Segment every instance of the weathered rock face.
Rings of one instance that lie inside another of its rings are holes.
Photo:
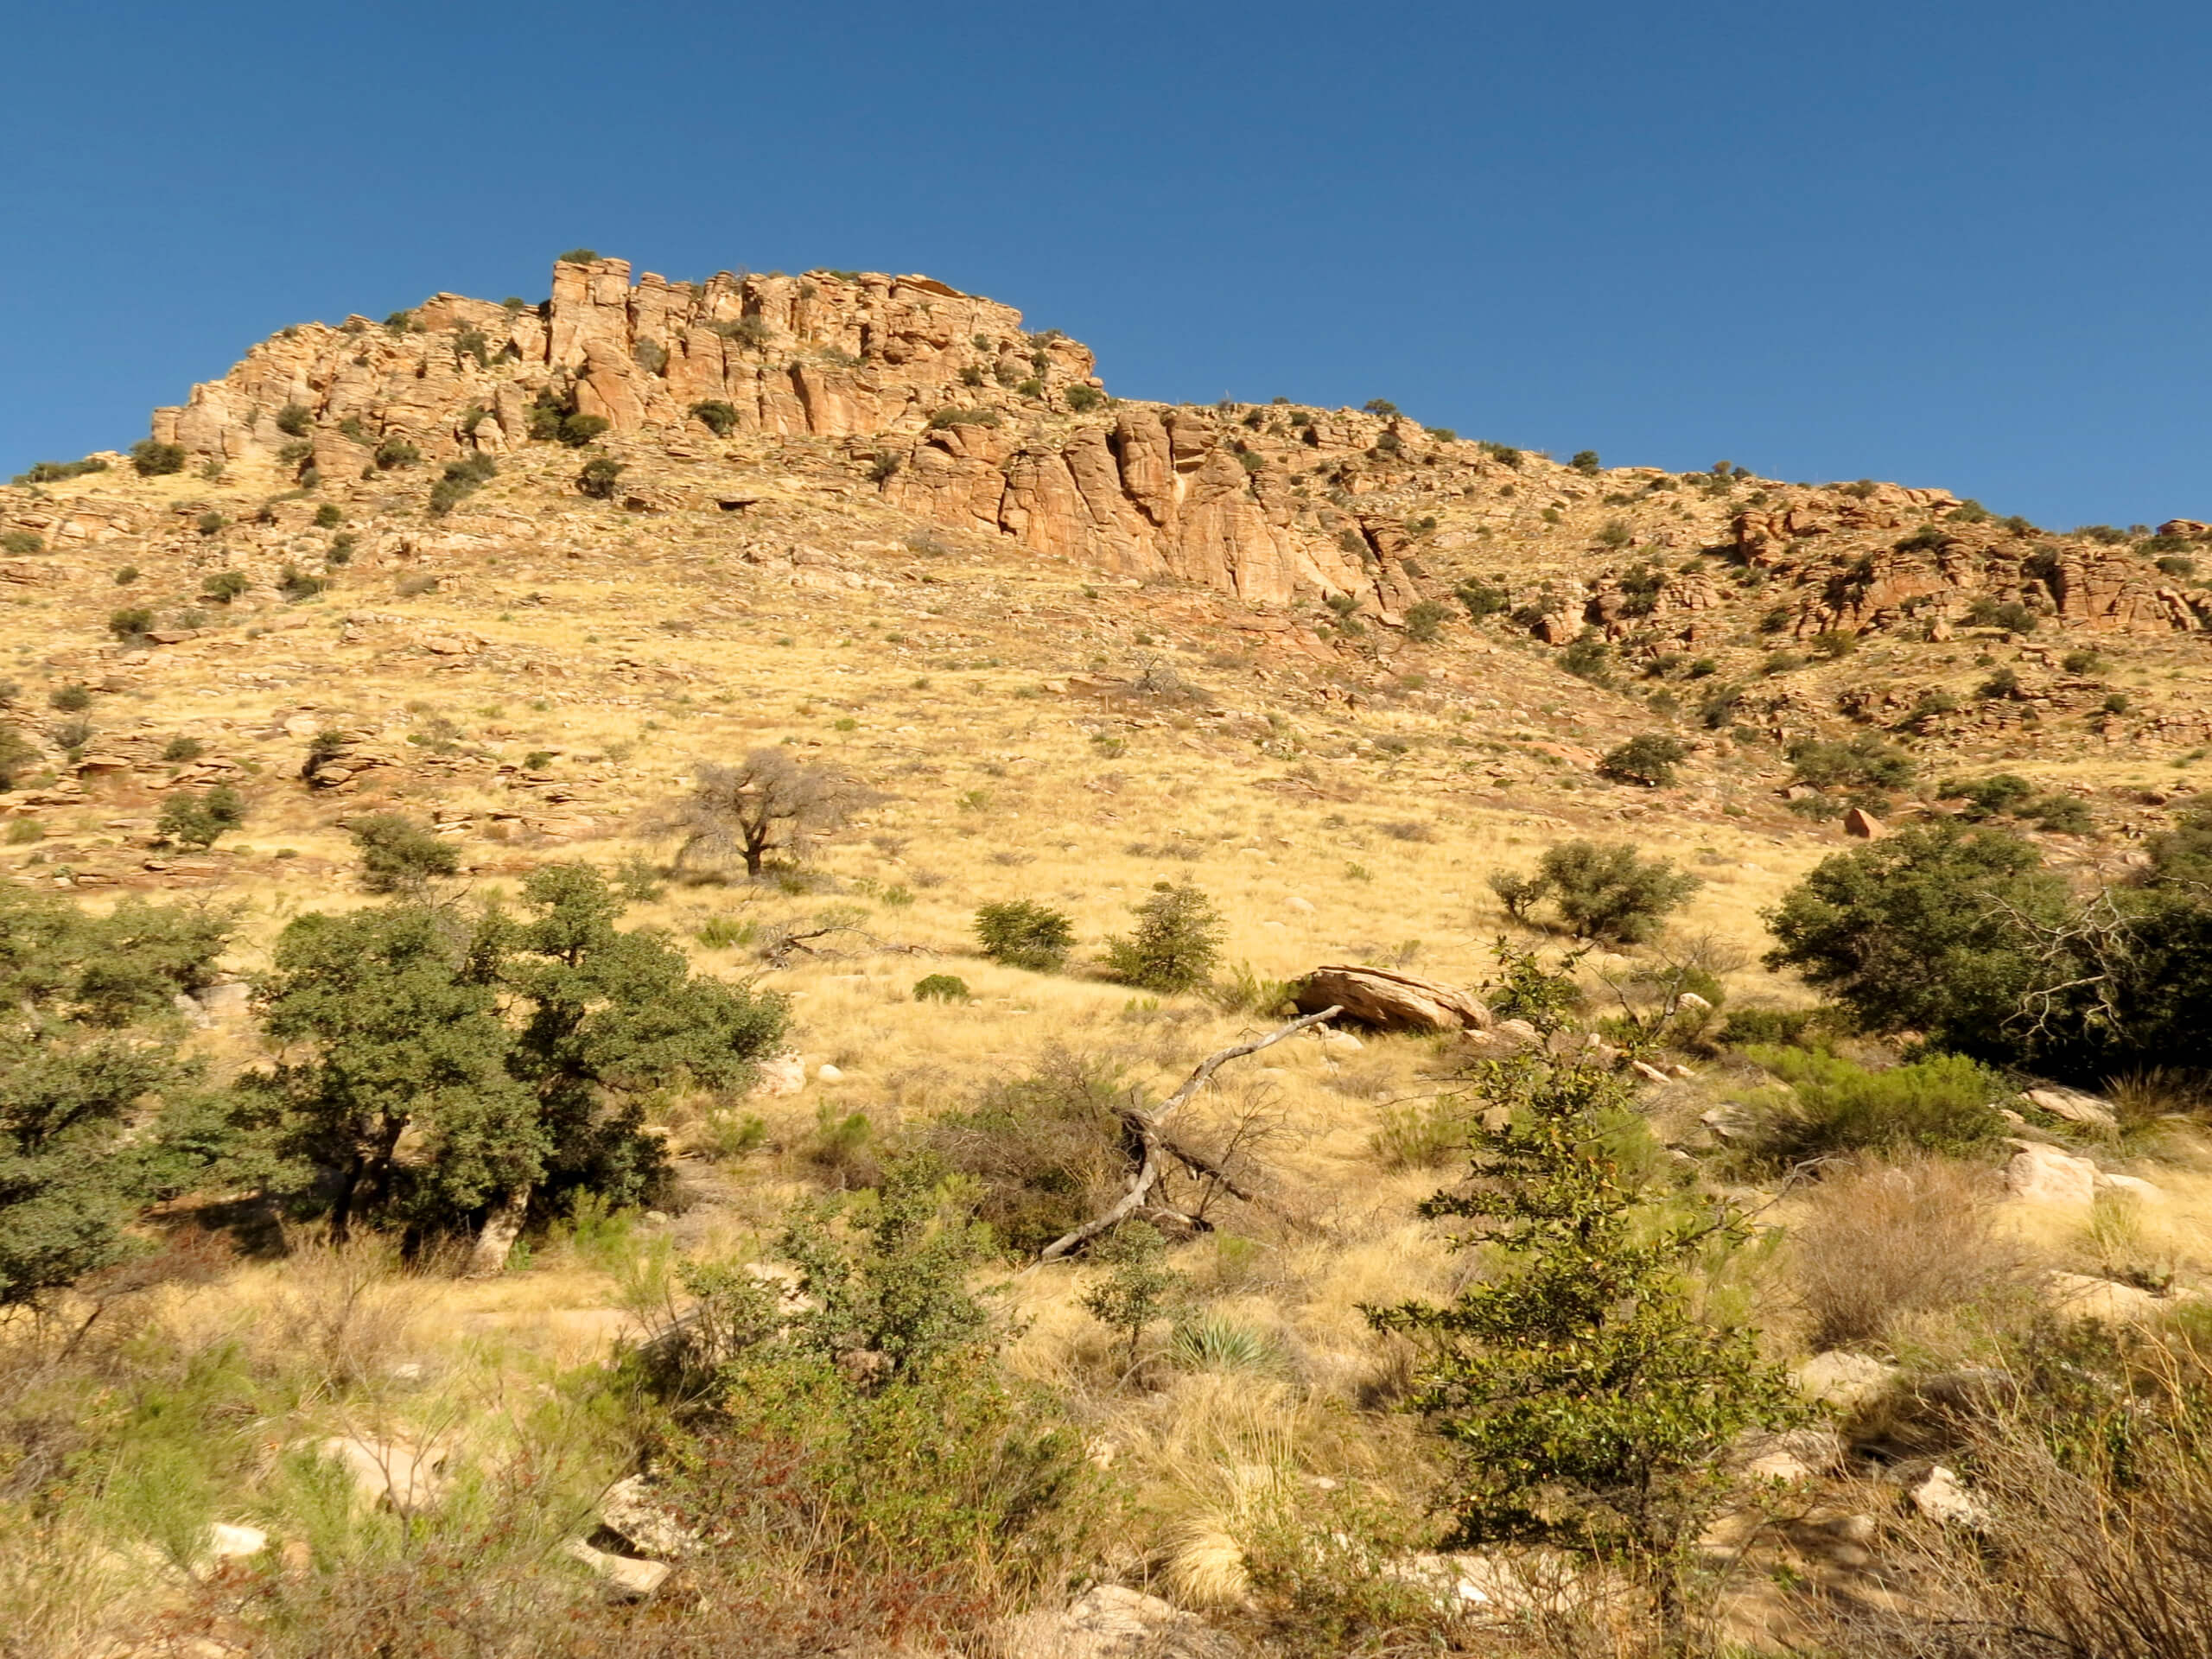
[[[1425,597],[1425,580],[1403,527],[1389,516],[1346,513],[1311,500],[1284,463],[1249,449],[1244,430],[1209,410],[1103,404],[1088,349],[1056,334],[1026,334],[1018,311],[924,277],[816,271],[801,277],[719,275],[701,283],[672,283],[615,259],[556,264],[550,299],[537,308],[442,294],[379,326],[363,318],[289,328],[256,347],[221,380],[195,386],[187,404],[155,411],[152,435],[210,459],[264,459],[348,478],[373,465],[378,443],[402,439],[430,461],[512,451],[526,442],[536,407],[602,419],[618,439],[706,433],[702,405],[732,433],[782,438],[875,440],[877,480],[890,501],[955,528],[1006,536],[1033,550],[1129,575],[1178,577],[1265,603],[1344,594],[1390,620]],[[1402,448],[1414,424],[1341,416],[1325,442],[1351,453],[1383,437]],[[1313,423],[1298,445],[1322,448],[1322,422]]]
[[[550,299],[540,307],[503,306],[443,293],[379,326],[356,316],[334,328],[316,323],[289,328],[252,349],[222,380],[195,386],[186,405],[155,411],[154,436],[224,460],[278,454],[298,438],[276,424],[287,407],[307,412],[318,467],[354,462],[353,453],[326,454],[326,429],[366,454],[384,435],[404,435],[433,459],[517,445],[526,436],[527,409],[542,391],[579,413],[603,416],[617,435],[686,428],[698,403],[728,403],[736,431],[834,437],[874,435],[911,416],[913,426],[971,371],[1014,361],[1047,389],[1088,380],[1091,357],[1071,341],[1026,335],[1019,312],[925,277],[816,274],[803,277],[719,275],[702,283],[671,283],[649,272],[632,283],[627,261],[556,264]]]
[[[1297,985],[1295,1004],[1302,1014],[1318,1013],[1334,1005],[1347,1020],[1379,1030],[1431,1032],[1488,1028],[1493,1022],[1489,1007],[1463,988],[1379,968],[1332,965],[1319,967]]]

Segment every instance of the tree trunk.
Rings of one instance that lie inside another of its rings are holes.
[[[347,1240],[354,1196],[363,1173],[364,1160],[357,1152],[350,1160],[340,1179],[332,1212],[330,1230],[330,1238],[334,1243],[343,1243]]]
[[[470,1255],[463,1276],[473,1280],[496,1276],[504,1272],[513,1245],[524,1225],[532,1190],[527,1183],[511,1189],[493,1207],[486,1217]]]

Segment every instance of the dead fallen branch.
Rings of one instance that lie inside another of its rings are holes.
[[[1103,1212],[1054,1241],[1039,1255],[1039,1265],[1064,1256],[1146,1208],[1169,1160],[1192,1164],[1192,1154],[1168,1142],[1161,1131],[1168,1118],[1196,1096],[1224,1064],[1260,1052],[1291,1036],[1335,1017],[1341,1010],[1334,1006],[1298,1019],[1259,1039],[1221,1050],[1201,1061],[1184,1084],[1153,1112],[1128,1107],[1120,1113],[1140,1148],[1139,1162],[1121,1197]],[[1217,1168],[1204,1172],[1228,1185]]]

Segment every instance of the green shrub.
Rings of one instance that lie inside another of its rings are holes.
[[[1126,1177],[1122,1109],[1143,1105],[1142,1091],[1128,1085],[1116,1065],[1052,1046],[1027,1074],[993,1084],[970,1110],[944,1114],[925,1128],[921,1145],[976,1186],[976,1213],[1001,1247],[1031,1255],[1104,1208]]]
[[[10,480],[18,486],[61,481],[108,470],[110,463],[103,460],[87,458],[72,462],[39,461]]]
[[[1999,601],[1986,594],[1974,601],[1965,619],[1969,626],[1992,627],[2014,632],[2032,632],[2037,625],[2037,618],[2025,606],[2017,601]]]
[[[395,435],[383,438],[373,452],[374,465],[380,470],[391,470],[410,467],[419,464],[422,458],[420,449],[406,439]]]
[[[995,410],[948,407],[933,411],[926,424],[930,429],[944,429],[963,425],[999,426],[1002,422]]]
[[[1594,475],[1601,470],[1601,463],[1599,451],[1586,449],[1576,453],[1572,458],[1569,464],[1573,470],[1586,475]]]
[[[1945,824],[1904,829],[1865,849],[1831,856],[1814,869],[1764,918],[1777,944],[1765,959],[1771,969],[1796,969],[1813,987],[1832,994],[1866,1027],[1878,1031],[1917,1030],[1948,1048],[2001,1062],[2016,1058],[2016,1046],[2006,1035],[2039,971],[2031,939],[2018,925],[2056,925],[2069,910],[2069,893],[2063,879],[2044,869],[2036,849],[2005,831]]]
[[[343,514],[334,504],[324,503],[318,506],[313,518],[314,527],[325,530],[334,530],[343,524]]]
[[[577,478],[576,486],[580,492],[595,499],[608,499],[613,496],[617,479],[625,469],[624,465],[605,455],[597,455],[586,461]]]
[[[200,740],[184,735],[178,735],[171,738],[164,746],[161,757],[164,762],[173,764],[185,764],[198,760],[205,752],[205,746]]]
[[[1569,673],[1596,684],[1606,684],[1610,676],[1611,649],[1602,639],[1586,636],[1570,644],[1560,656],[1560,666]]]
[[[1764,1157],[1790,1164],[1855,1152],[1965,1154],[1988,1146],[2003,1135],[2005,1126],[1993,1103],[2009,1091],[2002,1078],[1965,1056],[1944,1054],[1877,1071],[1825,1052],[1794,1047],[1751,1046],[1745,1055],[1790,1085],[1793,1096],[1756,1108],[1751,1143]]]
[[[287,563],[280,570],[276,589],[285,600],[296,602],[321,594],[329,586],[327,579],[302,571],[296,565]]]
[[[152,610],[143,607],[130,607],[112,611],[108,620],[108,628],[119,640],[130,641],[142,639],[153,627],[155,618]]]
[[[1110,976],[1141,989],[1167,994],[1188,990],[1208,981],[1216,968],[1227,925],[1205,894],[1193,884],[1156,882],[1152,897],[1132,907],[1139,925],[1130,936],[1108,941],[1105,965]]]
[[[1722,1452],[1742,1432],[1789,1425],[1802,1415],[1784,1378],[1760,1357],[1754,1331],[1723,1321],[1695,1289],[1697,1273],[1749,1239],[1747,1219],[1724,1201],[1693,1218],[1669,1211],[1669,1194],[1621,1155],[1620,1138],[1637,1121],[1632,1084],[1595,1062],[1533,1052],[1485,1065],[1479,1097],[1489,1110],[1467,1120],[1476,1179],[1454,1182],[1427,1200],[1424,1215],[1449,1219],[1457,1248],[1483,1252],[1450,1304],[1412,1301],[1365,1310],[1373,1325],[1413,1343],[1414,1385],[1403,1403],[1451,1443],[1453,1465],[1440,1504],[1452,1519],[1446,1548],[1513,1542],[1576,1552],[1622,1571],[1648,1591],[1663,1640],[1681,1640],[1686,1555],[1730,1493]]]
[[[1788,753],[1793,766],[1793,781],[1820,788],[1857,786],[1878,791],[1900,789],[1910,783],[1916,768],[1910,757],[1872,732],[1862,732],[1844,741],[1801,738],[1790,744]]]
[[[245,819],[245,803],[235,791],[226,785],[219,785],[200,794],[173,791],[165,801],[156,823],[156,832],[162,839],[191,848],[202,849],[211,846],[219,836],[240,826]]]
[[[1074,941],[1073,922],[1065,912],[1030,900],[1015,900],[987,905],[977,910],[972,926],[983,956],[1004,964],[1039,972],[1052,972],[1063,965]]]
[[[346,827],[361,864],[363,885],[373,893],[419,893],[432,879],[454,876],[459,870],[459,849],[451,842],[437,836],[429,824],[397,812],[378,812],[357,820]]]
[[[69,682],[57,688],[48,695],[49,706],[62,713],[79,713],[90,708],[92,700],[90,689],[81,683]]]
[[[1094,387],[1085,385],[1077,384],[1068,386],[1063,393],[1069,410],[1077,413],[1088,413],[1104,406],[1108,400],[1105,393]]]
[[[1460,582],[1454,593],[1468,612],[1471,620],[1479,621],[1491,615],[1503,613],[1510,608],[1510,595],[1504,588],[1491,586],[1472,579]]]
[[[711,325],[725,339],[742,346],[756,349],[763,348],[771,340],[771,330],[764,317],[757,315],[748,315],[735,320]]]
[[[211,511],[200,515],[195,521],[195,528],[198,533],[204,537],[212,537],[219,533],[226,526],[226,521],[220,513]]]
[[[16,556],[31,556],[42,551],[44,548],[43,539],[33,531],[14,531],[0,536],[0,551]]]
[[[1451,615],[1450,610],[1446,605],[1433,600],[1422,600],[1409,607],[1405,613],[1405,628],[1408,638],[1418,643],[1433,643],[1440,637],[1441,626]]]
[[[1641,858],[1632,844],[1604,845],[1576,839],[1551,847],[1540,857],[1539,868],[1548,897],[1568,929],[1583,937],[1636,943],[1655,935],[1667,918],[1701,885],[1700,878],[1677,869],[1669,860]]]
[[[1597,768],[1600,775],[1619,782],[1656,787],[1671,786],[1676,780],[1676,768],[1689,753],[1685,745],[1676,739],[1662,734],[1646,732],[1627,741],[1605,754]]]
[[[242,572],[226,569],[212,574],[204,580],[200,591],[202,596],[216,602],[227,605],[248,591],[250,585],[249,580]]]
[[[107,917],[88,915],[66,899],[10,887],[0,893],[0,934],[11,943],[0,966],[0,999],[10,1014],[0,1033],[0,1158],[8,1173],[0,1186],[0,1308],[37,1307],[84,1275],[147,1251],[131,1225],[143,1203],[188,1189],[230,1138],[230,1124],[199,1071],[180,1055],[173,1020],[174,998],[206,988],[234,918],[225,909],[160,908],[125,897]],[[73,1330],[86,1317],[81,1303],[67,1322]],[[48,1478],[58,1490],[63,1462]]]
[[[116,569],[113,574],[113,581],[117,586],[129,586],[139,580],[142,572],[134,565],[127,564]]]
[[[610,429],[611,423],[603,416],[571,412],[562,417],[558,424],[557,437],[562,443],[573,448],[582,448],[591,443]]]
[[[581,265],[588,265],[597,262],[601,257],[596,251],[587,247],[577,247],[565,251],[556,256],[555,263]]]
[[[912,988],[912,999],[917,1001],[964,1002],[971,999],[971,993],[965,982],[956,976],[932,973],[918,981]]]
[[[1126,1341],[1126,1364],[1135,1369],[1144,1330],[1169,1316],[1189,1292],[1187,1277],[1166,1265],[1166,1243],[1154,1227],[1139,1217],[1121,1224],[1092,1248],[1092,1257],[1108,1270],[1078,1297],[1078,1305],[1100,1322],[1122,1333]]]
[[[713,399],[697,402],[692,404],[689,411],[691,416],[702,422],[718,437],[727,437],[738,427],[741,414],[734,405],[724,400]]]
[[[0,792],[13,789],[23,773],[38,765],[42,758],[40,751],[14,728],[0,728]]]
[[[292,438],[304,438],[311,432],[314,423],[313,411],[307,406],[295,403],[288,403],[280,409],[274,417],[274,423],[279,431]]]
[[[133,445],[130,452],[133,469],[143,477],[172,475],[183,472],[188,456],[182,446],[148,439]]]

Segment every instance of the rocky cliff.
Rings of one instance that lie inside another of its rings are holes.
[[[156,411],[152,435],[206,459],[266,461],[340,478],[371,470],[394,440],[433,461],[510,452],[543,429],[546,411],[599,419],[616,439],[674,435],[874,441],[873,473],[887,498],[949,526],[988,531],[1117,572],[1178,576],[1263,602],[1342,593],[1391,616],[1421,597],[1423,575],[1393,522],[1322,510],[1292,490],[1290,459],[1357,454],[1390,433],[1420,435],[1418,424],[1351,416],[1305,424],[1271,454],[1213,411],[1108,402],[1085,347],[1055,333],[1026,333],[1020,312],[922,276],[814,271],[802,276],[719,275],[702,283],[671,283],[616,258],[556,264],[550,299],[536,307],[442,294],[378,325],[364,317],[292,327],[256,346],[224,379],[195,386],[187,404]]]
[[[1056,332],[1027,332],[1017,310],[923,276],[820,270],[677,283],[598,257],[556,262],[547,301],[497,304],[444,293],[389,319],[289,327],[154,420],[153,436],[208,461],[253,463],[336,482],[410,464],[512,454],[534,442],[594,440],[630,462],[721,442],[753,461],[835,461],[887,507],[1132,578],[1176,578],[1268,607],[1313,600],[1393,625],[1465,574],[1470,552],[1506,560],[1484,578],[1503,584],[1539,639],[1562,646],[1590,631],[1651,651],[1707,639],[1732,604],[1783,601],[1782,628],[1796,637],[1905,631],[1941,639],[1998,604],[2018,604],[2071,626],[2153,634],[2212,629],[2212,597],[2149,550],[1996,519],[1941,489],[1777,484],[1724,467],[1678,479],[1653,468],[1572,467],[1422,426],[1383,405],[1328,411],[1278,404],[1171,405],[1108,398],[1089,349]],[[2207,539],[2203,524],[2175,520],[2154,538],[2166,552]]]

